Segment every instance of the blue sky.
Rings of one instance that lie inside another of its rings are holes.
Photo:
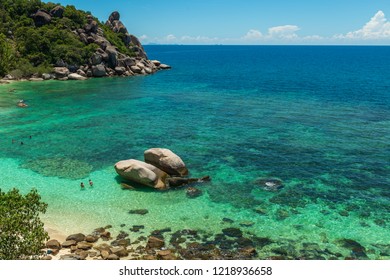
[[[252,0],[146,0],[134,1],[118,0],[114,1],[100,0],[59,0],[62,5],[74,5],[80,9],[90,12],[104,22],[113,10],[119,11],[121,15],[121,20],[126,26],[129,32],[139,37],[143,43],[178,44],[381,44],[390,45],[390,21],[386,20],[386,15],[390,16],[390,0]]]

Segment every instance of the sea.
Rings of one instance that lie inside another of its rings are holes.
[[[108,226],[113,235],[125,232],[132,242],[159,229],[168,241],[172,234],[185,230],[195,231],[209,244],[230,231],[242,233],[243,238],[254,240],[258,259],[278,258],[297,259],[390,259],[390,47],[368,46],[211,46],[151,45],[145,47],[149,58],[171,65],[172,69],[145,76],[106,78],[72,81],[19,82],[0,86],[0,187],[3,192],[16,187],[24,194],[35,188],[48,205],[47,212],[40,216],[46,227],[66,235],[79,232],[90,233],[96,228]],[[193,199],[187,196],[187,186],[162,192],[146,187],[124,188],[114,169],[115,162],[127,159],[143,160],[144,151],[153,147],[168,148],[181,157],[190,171],[190,177],[211,176],[211,181],[190,185],[201,190],[202,195]],[[130,210],[146,209],[146,215],[129,214]],[[30,107],[20,108],[15,105],[22,98]],[[237,247],[239,242],[231,241],[231,249]],[[273,182],[278,182],[278,188],[272,188]],[[92,187],[87,183],[90,178],[94,183]]]

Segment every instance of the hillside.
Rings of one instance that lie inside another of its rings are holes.
[[[113,12],[105,23],[101,22],[89,12],[78,10],[73,6],[63,6],[52,3],[44,3],[39,0],[0,0],[0,77],[6,75],[6,79],[30,78],[35,79],[85,79],[86,77],[123,76],[150,74],[169,67],[156,61],[149,61],[142,45],[136,37],[128,33],[127,29],[120,20],[119,12]]]

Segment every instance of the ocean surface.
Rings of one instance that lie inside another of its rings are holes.
[[[101,226],[111,225],[113,233],[128,232],[132,241],[157,229],[163,229],[168,240],[170,234],[183,229],[197,230],[208,241],[227,228],[239,228],[246,237],[266,241],[256,243],[257,258],[263,259],[275,256],[291,258],[336,259],[390,259],[390,47],[306,46],[146,46],[149,59],[157,59],[172,66],[172,69],[141,77],[91,79],[86,81],[71,81],[23,82],[0,86],[0,188],[4,191],[16,187],[24,193],[35,187],[48,205],[48,212],[41,217],[47,226],[66,234],[81,232],[88,233]],[[202,196],[191,199],[186,196],[186,187],[161,193],[144,187],[125,191],[113,167],[117,161],[132,158],[142,160],[144,151],[153,147],[169,148],[181,157],[189,169],[192,177],[210,176],[213,181],[196,185],[203,192]],[[283,182],[283,188],[271,192],[260,182],[276,178]],[[127,212],[136,209],[148,209],[147,215],[132,215]],[[15,103],[23,98],[30,107],[18,108]],[[133,225],[144,225],[142,232],[128,231]],[[89,188],[88,178],[95,183]],[[88,187],[80,189],[80,181]]]

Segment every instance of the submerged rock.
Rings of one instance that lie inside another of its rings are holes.
[[[223,234],[227,235],[225,236],[240,238],[238,237],[242,237],[243,234],[241,230],[237,228],[226,228],[222,230]]]
[[[191,198],[195,198],[200,196],[202,195],[202,191],[201,190],[194,187],[190,187],[186,189],[186,193],[187,197]]]
[[[173,177],[171,178],[167,178],[166,182],[167,186],[168,187],[172,188],[173,187],[180,187],[186,185],[190,183],[196,182],[199,180],[195,178],[189,178],[177,177]]]
[[[133,232],[139,232],[140,230],[145,228],[145,226],[143,225],[133,225],[131,229],[130,227],[130,231]]]
[[[267,191],[271,191],[274,192],[279,190],[283,188],[284,187],[283,184],[282,180],[275,178],[264,178],[260,179],[257,179],[255,183],[261,187],[263,189]]]
[[[241,225],[239,226],[248,227],[252,227],[255,223],[252,221],[243,221],[239,223]]]
[[[41,158],[30,160],[22,164],[21,167],[29,169],[33,171],[49,177],[56,177],[74,179],[81,179],[87,177],[93,169],[91,165],[86,162],[74,159],[57,157],[52,158]]]
[[[224,218],[221,220],[225,223],[231,223],[229,224],[234,223],[234,220],[233,220],[229,218]]]
[[[135,210],[131,210],[127,213],[132,214],[145,215],[150,212],[146,209],[137,209]]]

